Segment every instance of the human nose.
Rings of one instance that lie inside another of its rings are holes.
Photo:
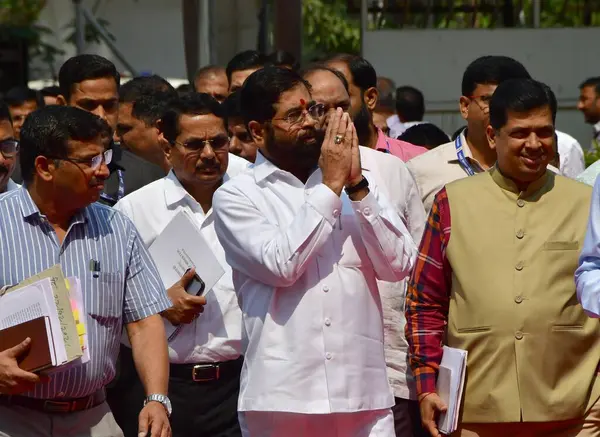
[[[241,152],[241,143],[236,136],[232,136],[230,140],[229,149],[230,152],[237,155]]]
[[[105,110],[103,106],[102,105],[98,105],[94,111],[91,112],[96,115],[106,121],[107,119],[107,115]]]
[[[581,111],[582,110],[583,110],[585,106],[584,105],[582,100],[578,100],[577,107],[577,109]]]
[[[214,149],[209,141],[205,141],[207,142],[204,142],[204,146],[201,153],[201,158],[206,160],[210,159],[214,159],[215,157]]]

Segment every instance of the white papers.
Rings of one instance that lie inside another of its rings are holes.
[[[193,218],[186,211],[181,211],[170,222],[149,248],[149,252],[156,264],[165,288],[169,288],[179,281],[187,269],[195,268],[197,274],[204,282],[206,291],[210,290],[224,274],[224,270],[220,263],[213,253],[209,245],[202,235]]]
[[[448,407],[447,412],[441,414],[438,421],[438,428],[441,433],[449,435],[457,429],[460,408],[464,386],[464,382],[466,373],[467,357],[467,351],[461,349],[451,348],[444,345],[442,360],[440,364],[436,388],[437,394]]]
[[[47,317],[48,324],[47,326],[48,340],[53,361],[52,366],[60,366],[68,362],[66,347],[57,310],[54,300],[54,293],[51,279],[47,278],[19,289],[13,292],[9,292],[0,299],[0,329],[5,329],[43,316]]]

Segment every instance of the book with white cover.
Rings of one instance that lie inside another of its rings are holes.
[[[467,351],[460,349],[444,346],[442,360],[440,364],[436,388],[437,393],[442,400],[447,406],[447,412],[440,414],[438,421],[438,428],[441,433],[448,435],[457,429],[466,373],[467,359]]]

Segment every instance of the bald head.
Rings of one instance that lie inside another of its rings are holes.
[[[226,73],[225,68],[218,66],[208,66],[202,68],[195,74],[194,85],[196,92],[209,94],[220,102],[224,101],[228,94],[228,90],[229,86]]]
[[[306,71],[303,75],[304,79],[308,81],[312,87],[311,94],[314,100],[325,105],[327,110],[340,107],[347,113],[350,109],[350,96],[346,87],[342,79],[334,72],[330,71],[326,68],[315,67]]]

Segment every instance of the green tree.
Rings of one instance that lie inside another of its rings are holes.
[[[347,12],[347,0],[303,0],[302,6],[303,10],[304,46],[304,58],[310,60],[328,54],[337,52],[354,53],[358,54],[360,50],[360,24],[358,20],[350,17]]]

